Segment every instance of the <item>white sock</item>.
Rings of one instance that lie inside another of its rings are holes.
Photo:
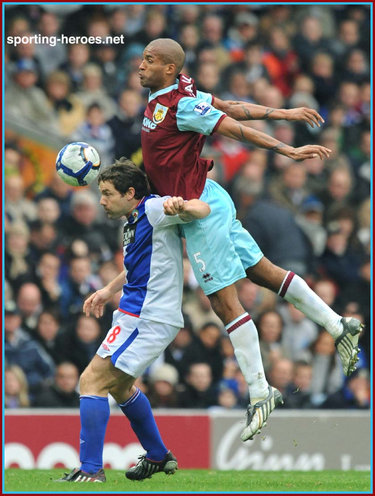
[[[249,386],[250,399],[252,404],[258,400],[268,397],[268,383],[265,376],[259,344],[258,333],[249,313],[244,313],[230,323],[225,326],[233,346],[238,363],[242,373]]]
[[[335,339],[342,333],[343,329],[341,322],[341,316],[332,310],[307,284],[301,277],[289,271],[283,281],[278,294],[286,300],[291,303],[313,321],[327,330],[331,336]]]

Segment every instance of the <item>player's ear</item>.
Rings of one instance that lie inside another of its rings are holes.
[[[134,187],[129,187],[127,191],[125,192],[125,196],[127,200],[131,200],[133,199],[135,195],[135,191]]]
[[[176,73],[176,65],[174,64],[168,64],[166,70],[167,75],[172,75]]]

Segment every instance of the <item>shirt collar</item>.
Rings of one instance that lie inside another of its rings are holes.
[[[161,95],[162,95],[171,91],[178,88],[178,86],[177,81],[176,83],[168,87],[162,89],[154,93],[152,93],[150,92],[148,100],[149,102]]]

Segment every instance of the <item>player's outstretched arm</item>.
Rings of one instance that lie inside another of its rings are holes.
[[[261,148],[264,148],[286,156],[297,161],[318,157],[322,160],[329,157],[331,150],[320,145],[307,145],[297,148],[288,145],[262,132],[246,126],[227,116],[221,122],[218,127],[216,132],[227,137],[246,143],[251,143]]]
[[[247,120],[260,120],[269,119],[276,120],[299,121],[305,122],[312,127],[316,126],[319,127],[325,121],[322,117],[316,110],[305,107],[301,107],[289,109],[276,109],[246,102],[239,101],[221,100],[215,97],[214,102],[214,107],[224,112],[230,117],[238,121]]]
[[[92,312],[96,318],[103,316],[105,304],[109,301],[112,296],[122,289],[126,279],[125,272],[126,271],[122,271],[117,277],[103,288],[97,291],[88,297],[85,301],[83,305],[83,311],[88,317]]]
[[[179,215],[182,221],[188,222],[208,216],[211,210],[208,204],[198,199],[194,199],[186,201],[181,197],[170,197],[163,203],[164,211],[165,215]]]

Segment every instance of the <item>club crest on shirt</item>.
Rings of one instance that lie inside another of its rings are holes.
[[[158,103],[157,103],[154,110],[153,117],[153,122],[157,124],[161,123],[165,118],[166,115],[168,111],[168,107],[166,107]]]
[[[212,108],[211,105],[204,101],[200,101],[194,108],[194,111],[202,116],[206,115],[211,112]]]

